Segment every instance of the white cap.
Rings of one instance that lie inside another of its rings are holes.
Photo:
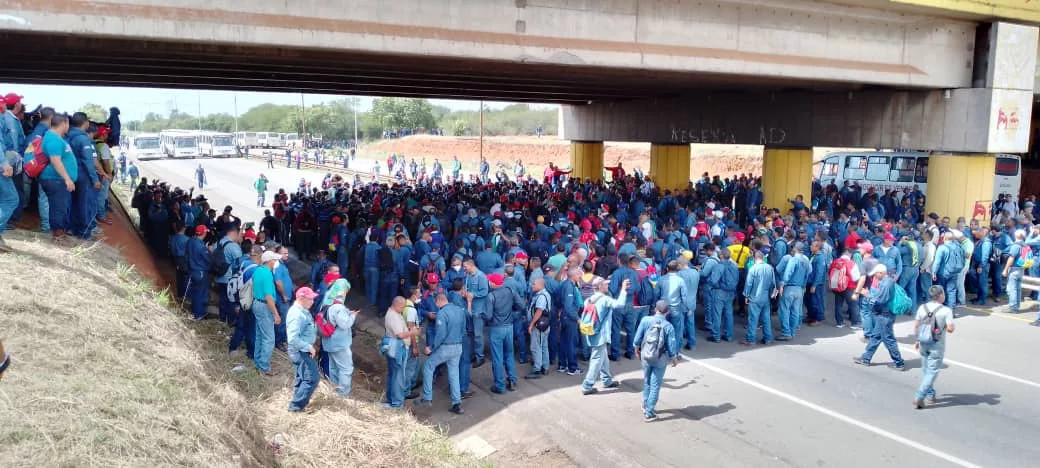
[[[887,267],[883,264],[879,264],[874,267],[870,273],[872,275],[874,275],[880,273],[887,273]]]
[[[266,263],[270,261],[281,260],[281,255],[278,254],[272,251],[265,251],[261,257],[261,263]]]

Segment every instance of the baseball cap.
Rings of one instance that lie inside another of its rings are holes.
[[[197,235],[201,235],[206,234],[208,230],[206,226],[204,225],[200,225],[195,227],[195,234]]]
[[[255,232],[251,230],[247,230],[243,235],[243,238],[255,241],[257,237]]]
[[[302,287],[296,291],[295,298],[299,299],[303,298],[312,299],[317,297],[317,293],[314,292],[311,288],[307,287]]]
[[[264,252],[261,257],[261,263],[266,263],[270,261],[280,260],[282,256],[271,250]]]
[[[428,273],[425,278],[426,278],[427,283],[431,284],[435,284],[439,283],[439,276],[435,273]]]
[[[14,93],[7,93],[3,98],[5,105],[14,105],[21,102],[24,96],[18,95]]]
[[[874,247],[872,243],[868,241],[861,241],[857,247],[867,253],[872,253],[874,249]]]
[[[504,282],[504,278],[501,274],[497,273],[493,273],[486,276],[489,282],[497,286],[501,286]]]
[[[895,237],[889,232],[885,232],[883,239],[889,241],[894,241],[895,239]]]
[[[515,256],[516,259],[528,259],[529,257],[525,252],[521,251],[519,252],[517,252]]]

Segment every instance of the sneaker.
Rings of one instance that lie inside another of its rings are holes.
[[[570,376],[574,376],[579,375],[583,373],[583,368],[582,370],[580,367],[573,370],[569,370],[565,373]]]
[[[855,357],[853,360],[854,363],[857,364],[864,366],[870,366],[870,362],[864,360],[860,357]]]
[[[864,328],[860,325],[856,324],[857,325],[852,325],[849,327],[853,330],[861,330]]]
[[[525,376],[524,378],[528,380],[539,379],[543,376],[542,371],[538,370],[535,370]]]
[[[927,403],[930,404],[934,404],[936,403],[936,399],[934,395],[931,395],[926,398]]]
[[[837,324],[835,327],[840,329],[845,327],[845,325],[843,324]]]
[[[462,392],[460,396],[462,400],[468,399],[474,396],[474,392],[470,390],[471,391]]]
[[[415,406],[428,407],[432,407],[432,400],[421,400],[417,402],[416,401]]]
[[[505,390],[504,389],[500,389],[496,387],[492,387],[490,390],[491,393],[498,394],[504,394],[505,392]]]
[[[613,389],[613,388],[617,388],[621,385],[620,384],[618,381],[613,381],[608,384],[605,385],[604,388]]]
[[[904,365],[898,365],[894,363],[890,363],[886,365],[888,367],[895,370],[902,372],[907,370],[906,366]]]
[[[567,373],[567,369],[564,367],[558,367],[557,372],[562,373]]]
[[[651,422],[657,420],[658,416],[654,413],[644,414],[644,421],[647,422]]]
[[[456,404],[451,407],[449,411],[455,414],[460,415],[464,414],[464,410],[462,408],[460,404]]]
[[[924,408],[924,401],[920,399],[916,399],[912,401],[914,405],[919,410]]]
[[[516,386],[514,382],[511,381],[507,381],[506,385],[506,389],[511,392],[516,390]]]
[[[586,388],[582,390],[582,394],[586,396],[588,395],[592,395],[598,393],[598,390],[594,387],[590,388]]]

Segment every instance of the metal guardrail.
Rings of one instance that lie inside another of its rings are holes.
[[[1022,289],[1027,289],[1033,291],[1040,291],[1040,277],[1023,276],[1022,281]]]
[[[352,176],[356,175],[360,175],[364,181],[367,177],[370,181],[372,176],[370,172],[364,171],[333,165],[323,165],[311,162],[301,161],[301,167],[305,167],[324,170],[330,172],[348,175]],[[381,175],[377,177],[378,181],[392,184],[396,182],[396,179],[387,175]],[[273,161],[286,161],[287,159],[284,155],[274,154]],[[260,154],[259,161],[266,161],[266,155]],[[254,159],[254,155],[250,155],[246,159]]]

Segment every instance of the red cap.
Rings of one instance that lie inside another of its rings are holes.
[[[525,252],[521,251],[519,252],[517,252],[515,256],[516,259],[528,259],[529,257]]]
[[[894,236],[891,233],[887,232],[886,231],[883,237],[883,240],[891,241],[895,241],[896,240]]]
[[[243,235],[243,238],[255,241],[257,237],[256,233],[252,230],[246,230]]]
[[[195,233],[197,236],[206,234],[208,230],[206,226],[204,225],[200,225],[195,227]]]
[[[733,235],[734,239],[738,242],[742,243],[745,239],[745,234],[741,232],[735,232]]]
[[[438,284],[440,279],[439,280],[439,276],[435,273],[428,273],[425,278],[426,278],[426,282],[430,284]]]
[[[504,278],[502,274],[498,273],[494,273],[487,275],[487,278],[490,283],[497,286],[501,286],[504,282]]]
[[[20,103],[23,98],[23,96],[12,93],[7,93],[3,98],[5,104],[11,106],[9,105],[14,105]]]
[[[859,243],[858,248],[862,250],[863,252],[868,253],[872,253],[874,249],[874,248],[873,244],[869,241],[864,240]]]

